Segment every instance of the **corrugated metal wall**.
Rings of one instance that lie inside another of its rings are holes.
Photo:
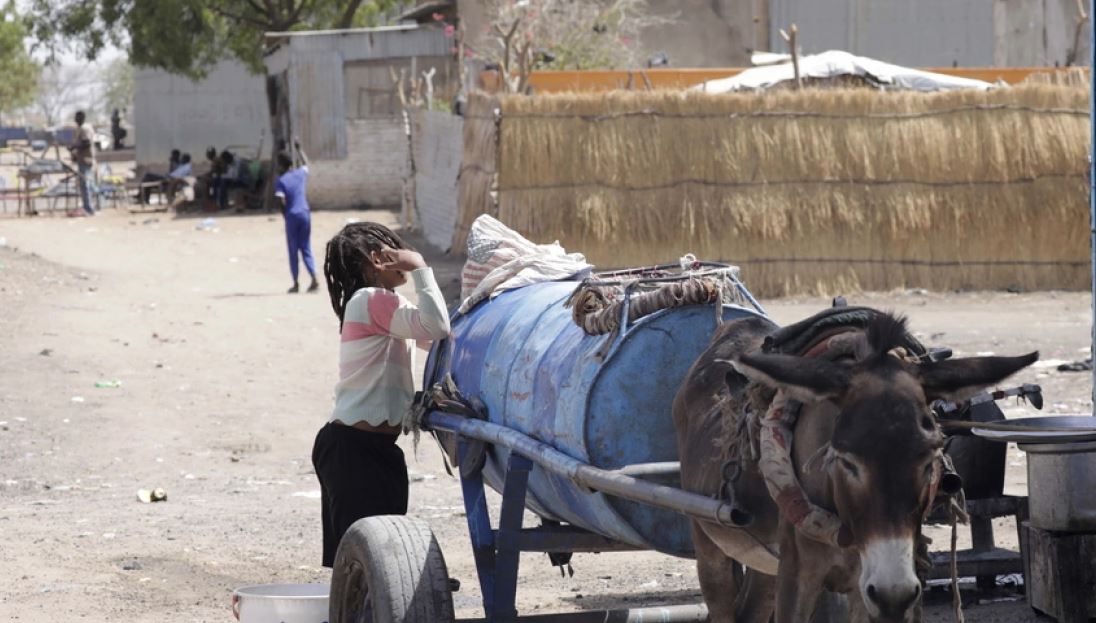
[[[831,49],[838,49],[903,65],[916,67],[1051,66],[1064,63],[1069,50],[1073,47],[1077,9],[1075,0],[771,0],[770,42],[775,51],[785,47],[779,32],[794,23],[798,26],[800,46],[804,53],[816,53]],[[1088,36],[1082,36],[1078,61],[1085,65]]]
[[[347,157],[346,119],[394,115],[399,107],[380,106],[385,86],[394,92],[387,66],[421,69],[411,59],[420,58],[433,60],[443,57],[451,57],[453,42],[440,28],[401,27],[293,34],[285,37],[279,50],[268,60],[268,71],[275,72],[283,65],[288,67],[292,132],[298,136],[309,155],[318,159],[343,159]],[[358,100],[362,88],[379,97],[369,97],[364,112]],[[375,99],[379,107],[375,112],[371,105]]]
[[[347,154],[345,125],[347,116],[344,106],[343,83],[343,62],[338,53],[330,50],[311,50],[294,54],[289,68],[290,104],[293,132],[301,141],[307,153],[318,159],[344,159]]]
[[[175,148],[190,153],[196,162],[201,161],[206,147],[214,146],[220,149],[231,146],[250,157],[265,135],[267,149],[270,145],[269,118],[267,108],[264,77],[251,74],[240,63],[222,62],[211,71],[205,80],[193,82],[186,78],[154,70],[139,70],[136,75],[134,117],[136,140],[136,156],[138,164],[166,166],[170,151]]]

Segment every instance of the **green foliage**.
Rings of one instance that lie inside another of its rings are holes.
[[[264,32],[340,28],[374,23],[379,16],[394,5],[394,0],[280,0],[273,2],[254,0],[30,0],[27,22],[35,39],[52,52],[67,50],[93,60],[108,42],[129,51],[131,65],[156,68],[199,79],[221,58],[235,57],[257,74],[263,71],[262,59],[266,50]]]
[[[135,91],[134,70],[132,65],[125,59],[116,59],[104,68],[101,74],[103,89],[101,108],[104,116],[109,116],[114,109],[125,109],[132,106]]]
[[[0,82],[0,113],[6,112],[27,106],[33,102],[40,68],[27,53],[24,43],[26,32],[22,23],[16,20],[14,2],[10,1],[0,9],[0,74],[3,78]]]

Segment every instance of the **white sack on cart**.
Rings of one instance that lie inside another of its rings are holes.
[[[580,253],[568,253],[556,242],[549,244],[535,244],[488,215],[481,215],[473,222],[467,241],[467,260],[462,270],[462,280],[460,313],[465,313],[482,300],[496,296],[502,292],[536,283],[566,279],[589,273],[593,268]]]

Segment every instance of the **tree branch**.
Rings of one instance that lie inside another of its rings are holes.
[[[235,14],[217,6],[211,5],[210,9],[223,17],[241,22],[249,23],[262,29],[265,31],[270,30],[275,30],[272,24],[247,16]]]
[[[292,26],[299,22],[301,14],[305,12],[305,7],[309,7],[309,11],[315,3],[315,0],[302,0],[295,8],[291,10],[288,21]]]
[[[254,0],[246,0],[247,4],[251,6],[257,13],[262,14],[267,14],[267,10],[261,6]],[[270,15],[266,15],[272,22],[274,16]]]
[[[336,24],[336,28],[344,29],[352,26],[354,16],[362,4],[362,0],[350,0],[342,16]]]

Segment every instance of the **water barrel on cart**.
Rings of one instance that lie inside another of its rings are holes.
[[[427,363],[428,385],[450,373],[463,394],[483,402],[489,421],[529,435],[581,461],[608,470],[635,464],[678,460],[671,401],[690,366],[706,348],[716,328],[715,309],[710,306],[690,306],[658,311],[637,321],[620,336],[588,336],[572,321],[572,310],[563,305],[578,284],[574,282],[549,282],[507,292],[452,319],[452,339],[443,348],[435,347]],[[692,544],[687,519],[681,514],[582,489],[569,480],[535,466],[530,475],[526,506],[548,520],[566,522],[626,543],[679,556],[692,556]],[[488,485],[501,492],[509,452],[503,448],[490,448],[483,474]],[[723,306],[722,314],[725,321],[760,314],[738,306]],[[679,487],[675,476],[657,482]]]

